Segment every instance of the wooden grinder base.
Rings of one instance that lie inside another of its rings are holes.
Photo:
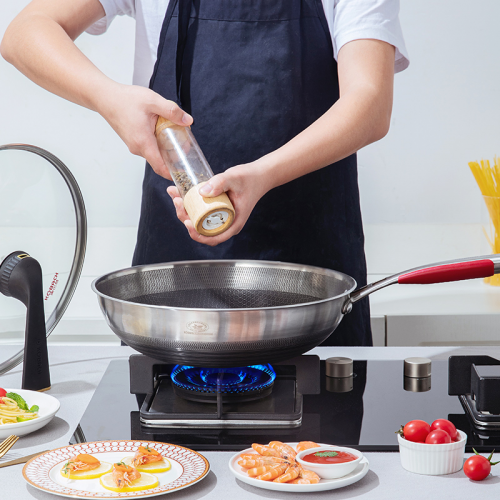
[[[226,193],[222,193],[220,196],[206,198],[200,195],[198,191],[205,183],[200,183],[189,190],[184,198],[184,206],[195,228],[198,233],[207,236],[215,236],[222,233],[228,229],[234,220],[235,212],[234,208]],[[205,219],[216,212],[226,212],[229,216],[222,225],[216,228],[208,230],[203,227],[203,223]]]

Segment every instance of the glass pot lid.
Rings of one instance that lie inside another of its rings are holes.
[[[85,255],[87,232],[86,212],[82,195],[77,183],[69,169],[54,155],[38,147],[22,144],[0,145],[0,265],[9,254],[18,251],[26,252],[38,261],[42,267],[44,303],[47,337],[51,333],[65,312],[76,288],[81,272]],[[0,345],[13,344],[24,345],[26,307],[18,300],[0,294]],[[8,371],[23,361],[23,349],[9,359],[0,358],[0,375]]]

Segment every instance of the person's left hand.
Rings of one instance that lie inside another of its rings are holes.
[[[273,187],[266,180],[266,176],[259,161],[251,163],[235,166],[211,178],[209,182],[202,187],[199,192],[205,197],[215,197],[226,191],[235,209],[235,218],[230,228],[226,231],[216,236],[203,236],[196,231],[185,209],[178,189],[173,185],[166,190],[174,202],[177,216],[185,225],[191,238],[195,241],[211,246],[215,246],[229,239],[241,231],[256,204],[263,195]]]

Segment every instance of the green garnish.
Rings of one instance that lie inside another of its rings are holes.
[[[30,412],[34,413],[39,411],[39,407],[38,405],[34,405],[29,409],[29,413]]]
[[[327,451],[325,452],[318,452],[314,453],[314,456],[319,457],[334,457],[338,455],[338,453],[334,451]]]
[[[128,467],[123,461],[119,461],[121,462],[116,462],[115,465],[123,466]]]
[[[11,399],[15,401],[20,409],[22,410],[29,411],[26,401],[18,394],[13,392],[9,392],[4,396]]]
[[[17,422],[23,422],[31,420],[32,420],[37,417],[36,416],[32,416],[24,417],[17,416],[16,418]]]
[[[69,466],[71,462],[69,461],[67,461],[64,465],[63,470],[63,474],[68,475],[69,467]]]

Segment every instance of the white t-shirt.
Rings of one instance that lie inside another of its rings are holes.
[[[351,41],[359,39],[377,39],[388,43],[396,47],[395,64],[395,73],[404,70],[409,64],[407,53],[398,16],[399,12],[399,0],[322,0],[326,16],[332,37],[335,60],[342,46]],[[133,83],[147,87],[152,73],[157,54],[157,50],[162,23],[170,0],[99,0],[103,6],[106,15],[86,31],[91,34],[100,34],[105,32],[112,21],[118,15],[127,15],[136,19],[135,57]]]

